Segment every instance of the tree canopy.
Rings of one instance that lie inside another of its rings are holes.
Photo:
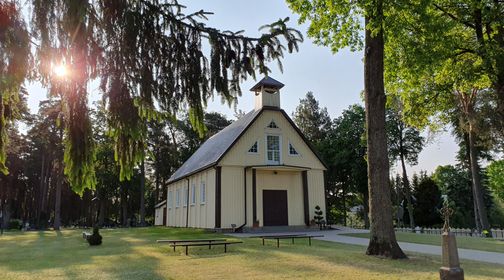
[[[191,13],[175,0],[163,1],[139,1],[132,3],[119,1],[58,0],[54,1],[34,0],[31,3],[32,15],[29,33],[16,1],[2,2],[0,9],[6,28],[0,29],[2,40],[0,66],[2,77],[1,92],[0,151],[5,149],[6,136],[5,127],[15,115],[17,95],[29,72],[33,70],[34,78],[50,89],[50,95],[62,96],[64,119],[65,173],[74,190],[81,195],[86,188],[94,188],[96,181],[94,164],[96,153],[87,101],[89,81],[99,80],[107,114],[108,134],[113,138],[115,159],[119,163],[121,179],[130,179],[134,168],[145,156],[146,121],[164,116],[175,117],[183,109],[187,109],[191,125],[202,137],[206,129],[204,122],[204,110],[208,99],[218,95],[229,105],[233,105],[241,93],[239,82],[250,77],[255,77],[256,73],[269,74],[268,62],[276,61],[282,70],[281,60],[285,52],[297,51],[302,38],[300,31],[287,27],[288,17],[259,28],[264,32],[258,37],[247,37],[242,32],[222,31],[205,25],[205,21],[211,13],[202,10]],[[55,67],[66,67],[67,76],[63,77],[54,74]],[[33,69],[29,67],[30,50],[33,43],[35,62]],[[0,152],[0,168],[5,172],[5,152]],[[205,54],[204,46],[209,46],[210,52]]]

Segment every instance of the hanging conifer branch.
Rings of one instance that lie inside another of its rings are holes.
[[[303,39],[300,32],[287,27],[288,17],[261,28],[265,33],[259,37],[245,37],[242,32],[222,31],[206,26],[204,22],[211,13],[202,10],[186,15],[184,6],[175,1],[142,0],[133,2],[120,0],[75,1],[57,0],[33,0],[34,17],[32,21],[41,44],[36,50],[42,81],[49,86],[54,85],[49,67],[57,61],[62,61],[72,65],[79,65],[73,88],[65,87],[68,93],[64,95],[66,107],[66,173],[72,186],[79,192],[85,188],[94,186],[93,158],[94,153],[87,112],[87,83],[99,77],[104,99],[108,105],[109,134],[115,141],[115,157],[121,168],[121,179],[130,179],[134,168],[142,159],[146,134],[144,122],[162,115],[174,116],[181,110],[187,110],[193,128],[202,136],[206,130],[203,121],[204,110],[208,101],[216,92],[229,107],[235,105],[237,98],[241,95],[240,82],[250,76],[255,77],[257,71],[267,75],[270,70],[265,64],[276,59],[280,67],[285,50],[292,52],[298,50],[298,45]],[[202,47],[208,43],[211,54],[205,54]]]
[[[30,62],[30,50],[29,35],[21,15],[15,3],[15,2],[0,2],[0,173],[8,174],[8,170],[5,164],[6,160],[6,154],[5,150],[8,141],[7,136],[7,128],[15,120],[19,117],[19,112],[20,100],[23,90],[22,86],[28,74]]]

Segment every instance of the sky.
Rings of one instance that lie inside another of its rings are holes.
[[[360,95],[364,87],[363,76],[363,53],[346,50],[333,54],[328,47],[317,46],[306,35],[308,25],[299,25],[297,21],[299,17],[291,12],[284,1],[258,0],[252,1],[236,0],[232,1],[226,0],[180,0],[178,2],[187,6],[186,14],[202,9],[215,14],[209,16],[207,25],[218,29],[235,31],[244,30],[245,35],[255,37],[261,34],[258,30],[260,26],[274,22],[281,18],[290,17],[289,26],[298,29],[304,34],[305,40],[300,46],[300,52],[290,54],[286,52],[282,61],[284,70],[282,74],[274,61],[269,66],[272,70],[270,76],[286,85],[281,92],[281,106],[288,114],[292,114],[298,104],[300,99],[304,97],[308,91],[312,91],[322,107],[326,107],[332,119],[337,118],[343,110],[356,103],[363,104]],[[453,138],[448,132],[438,134],[420,154],[418,165],[413,167],[408,167],[410,173],[425,170],[430,173],[439,165],[454,164],[458,148]],[[248,90],[257,82],[251,78],[241,84],[243,94],[238,100],[237,108],[247,112],[254,108],[254,95]],[[46,90],[36,83],[27,85],[29,95],[28,104],[32,112],[37,111],[39,101],[46,97]],[[234,109],[222,103],[218,97],[208,105],[207,111],[216,111],[224,114],[230,118],[234,118]],[[97,92],[98,83],[91,83],[89,88],[91,92],[90,101],[96,100],[100,98]]]

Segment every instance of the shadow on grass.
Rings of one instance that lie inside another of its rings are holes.
[[[144,279],[165,279],[161,275],[157,275],[156,268],[159,264],[157,258],[141,254],[143,250],[138,250],[136,246],[144,246],[153,240],[135,238],[136,232],[125,230],[102,230],[103,244],[99,246],[91,247],[82,237],[80,230],[64,230],[62,231],[47,231],[31,232],[10,236],[10,240],[0,245],[0,271],[16,274],[41,276],[45,278],[52,278],[51,273],[63,274],[70,279],[80,278],[86,274],[95,276],[100,279],[111,278],[121,279],[125,278]],[[98,272],[104,275],[94,275]]]
[[[8,241],[0,239],[0,275],[19,276],[18,278],[29,278],[35,275],[40,278],[54,278],[60,275],[71,279],[84,278],[107,279],[162,279],[179,276],[186,279],[185,269],[192,269],[195,278],[211,278],[221,273],[224,279],[240,275],[224,274],[242,271],[251,278],[256,275],[267,275],[276,278],[294,277],[298,274],[308,278],[323,278],[337,271],[356,272],[362,271],[374,275],[383,275],[384,279],[390,274],[407,277],[412,275],[431,276],[438,276],[437,271],[441,265],[439,257],[418,255],[411,255],[409,260],[389,260],[365,255],[365,247],[315,240],[311,246],[301,241],[292,244],[288,241],[282,242],[280,248],[276,248],[276,244],[268,243],[264,247],[260,239],[243,238],[244,243],[231,245],[225,254],[223,246],[189,248],[189,255],[185,257],[185,251],[182,247],[175,252],[168,245],[155,243],[157,239],[185,239],[222,237],[232,240],[241,240],[218,234],[210,234],[201,230],[165,228],[142,228],[140,229],[104,229],[100,231],[104,238],[101,246],[89,247],[81,235],[82,230],[63,230],[59,232],[33,232],[26,234],[10,235]],[[481,263],[464,261],[462,265],[468,277],[477,276],[481,278],[502,277],[504,268]],[[226,272],[230,266],[235,266],[230,272]]]

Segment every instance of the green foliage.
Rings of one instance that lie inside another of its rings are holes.
[[[14,120],[20,117],[19,113],[23,90],[22,86],[29,72],[30,62],[30,54],[29,35],[19,7],[18,3],[14,1],[2,1],[0,4],[0,17],[1,21],[0,36],[0,133],[0,173],[8,174],[8,169],[5,163],[7,159],[6,148],[8,141],[8,134],[7,130]]]
[[[389,159],[392,161],[404,159],[404,161],[410,165],[416,165],[418,162],[418,155],[423,150],[425,139],[420,135],[420,131],[414,127],[408,125],[402,120],[400,111],[395,108],[390,108],[386,113],[388,144]]]
[[[331,124],[331,120],[326,108],[320,108],[319,103],[314,97],[312,92],[308,92],[305,98],[301,99],[299,104],[296,108],[293,114],[293,119],[296,124],[311,143],[316,145],[323,141],[327,135],[327,132],[330,128]]]
[[[437,185],[434,180],[433,180],[425,174],[421,174],[418,184],[413,186],[414,188],[413,196],[416,198],[416,202],[415,206],[414,213],[415,220],[417,225],[426,227],[433,226],[441,224],[441,218],[438,211],[442,205],[441,198],[441,193]]]
[[[10,219],[7,227],[8,229],[19,230],[22,228],[23,224],[23,222],[19,219]]]
[[[315,222],[320,225],[323,219],[324,219],[323,212],[318,204],[317,206],[316,204],[314,214],[315,214],[314,217]]]
[[[487,173],[489,185],[492,190],[498,198],[504,201],[504,160],[500,160],[498,161],[493,161],[487,168]]]
[[[474,222],[473,201],[471,181],[468,172],[460,167],[449,165],[444,166],[438,166],[432,176],[432,178],[438,186],[442,195],[446,195],[451,204],[451,206],[454,210],[454,213],[450,220],[451,222],[451,226],[457,228],[474,228]]]
[[[89,237],[88,235],[87,240],[90,246],[94,246],[101,245],[102,243],[102,237],[99,232],[99,228],[97,227],[93,227],[93,232]]]
[[[352,51],[363,49],[363,39],[360,32],[364,27],[362,21],[362,17],[364,13],[362,9],[362,5],[370,4],[366,1],[356,2],[347,1],[333,2],[335,1],[315,0],[311,1],[307,0],[288,0],[287,3],[292,11],[300,15],[299,22],[301,24],[309,21],[308,36],[314,39],[316,44],[330,47],[334,53],[346,47],[350,47]]]
[[[120,179],[130,179],[134,168],[145,157],[147,129],[145,123],[164,115],[176,116],[179,111],[187,110],[192,127],[202,137],[206,130],[203,121],[207,100],[217,92],[228,105],[234,104],[241,93],[239,82],[249,77],[255,77],[256,71],[266,75],[270,70],[265,64],[277,60],[281,69],[281,60],[285,51],[292,52],[297,51],[302,38],[301,32],[287,27],[288,17],[261,28],[263,34],[259,37],[246,37],[240,32],[221,31],[207,26],[204,21],[209,13],[202,10],[191,14],[185,14],[186,7],[174,0],[161,3],[148,1],[126,2],[80,0],[76,1],[59,0],[55,1],[36,0],[32,2],[33,13],[32,22],[37,42],[37,73],[42,81],[52,92],[63,96],[65,119],[65,173],[75,191],[81,194],[85,188],[93,188],[96,183],[94,170],[95,150],[87,105],[87,85],[91,80],[100,79],[102,92],[106,101],[110,136],[114,142],[115,158],[120,166]],[[65,63],[70,70],[70,76],[56,79],[52,72],[54,65]],[[203,48],[204,40],[210,44],[210,54],[205,54]]]

